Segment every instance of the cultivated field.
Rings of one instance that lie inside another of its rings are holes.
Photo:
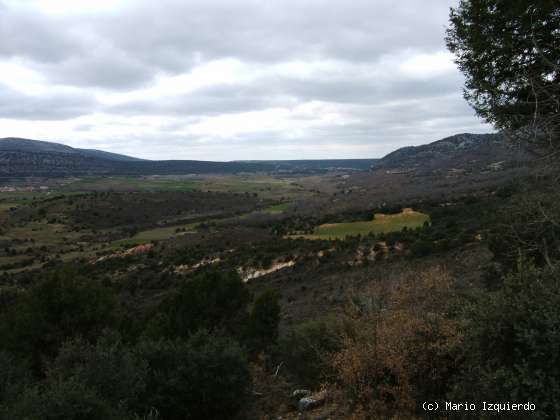
[[[406,208],[401,213],[395,214],[387,214],[377,213],[372,221],[365,221],[323,224],[315,228],[312,234],[290,235],[290,237],[295,238],[332,240],[337,239],[343,239],[350,236],[366,235],[372,233],[376,234],[400,231],[405,228],[410,229],[415,229],[423,226],[425,222],[429,222],[430,219],[428,215]]]

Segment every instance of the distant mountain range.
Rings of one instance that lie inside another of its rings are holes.
[[[358,171],[376,169],[383,169],[388,171],[405,172],[443,168],[482,169],[491,165],[514,165],[531,160],[531,155],[527,151],[514,146],[498,134],[460,134],[422,146],[401,148],[380,159],[302,160],[272,161],[243,161],[221,162],[186,160],[153,161],[97,150],[75,148],[57,143],[15,138],[0,139],[0,178],[7,179],[33,176],[42,177],[53,177],[99,175],[129,175],[235,173],[249,172],[290,173],[319,173],[329,171]]]

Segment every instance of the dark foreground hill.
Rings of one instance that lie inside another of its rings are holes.
[[[531,156],[527,151],[516,147],[498,134],[477,135],[473,134],[460,134],[422,146],[401,148],[380,159],[302,160],[270,161],[244,161],[220,162],[185,160],[152,161],[96,150],[73,148],[62,144],[33,140],[10,138],[0,139],[0,178],[4,179],[35,176],[40,177],[53,177],[99,175],[198,174],[219,173],[228,174],[246,172],[295,173],[300,174],[333,171],[361,171],[373,169],[383,169],[389,172],[436,171],[440,169],[450,170],[499,169],[530,160]]]

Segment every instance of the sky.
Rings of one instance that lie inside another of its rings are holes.
[[[493,129],[477,118],[462,96],[463,78],[445,47],[444,37],[450,8],[458,2],[451,0],[201,0],[0,0],[0,137],[20,137],[59,142],[75,147],[94,148],[150,159],[195,159],[200,160],[378,158],[400,147],[428,143],[460,132],[487,133]]]

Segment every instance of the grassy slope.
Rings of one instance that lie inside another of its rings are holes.
[[[290,207],[290,203],[281,203],[269,207],[264,209],[263,208],[263,212],[270,214],[280,214],[282,213]]]
[[[117,246],[134,246],[143,244],[158,240],[165,240],[177,235],[184,234],[187,232],[191,231],[196,227],[197,223],[191,223],[193,224],[177,225],[166,227],[156,228],[138,232],[138,233],[130,238],[123,239],[113,242],[112,245]],[[177,232],[178,229],[185,229],[185,232],[181,231]]]

